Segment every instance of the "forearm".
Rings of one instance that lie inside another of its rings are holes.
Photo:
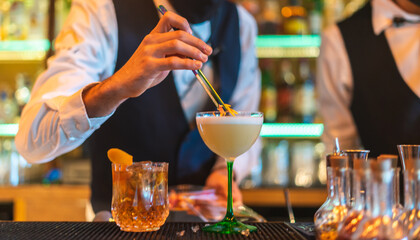
[[[19,125],[19,130],[15,139],[16,147],[18,151],[28,162],[35,163],[40,163],[49,161],[60,155],[70,151],[81,145],[108,117],[91,120],[88,119],[82,105],[81,94],[81,90],[70,96],[62,96],[44,101],[31,102],[24,110]]]
[[[97,84],[91,86],[84,89],[82,96],[83,100],[86,110],[87,114],[90,118],[101,117],[111,114],[118,106],[128,98],[128,94],[122,86],[117,86],[116,83],[119,83],[118,78],[124,77],[120,70],[109,78]],[[142,89],[141,92],[145,92],[145,89]]]

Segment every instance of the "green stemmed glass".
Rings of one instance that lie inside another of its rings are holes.
[[[226,214],[223,220],[215,224],[202,228],[207,232],[214,232],[226,234],[239,233],[248,230],[251,232],[258,230],[255,226],[246,225],[236,219],[233,213],[232,200],[232,169],[235,158],[244,153],[254,144],[258,137],[263,123],[263,114],[259,112],[239,112],[233,116],[229,114],[222,117],[218,111],[213,111],[209,112],[200,112],[196,114],[196,120],[199,132],[204,142],[212,151],[226,160],[228,173],[228,190],[227,209]]]

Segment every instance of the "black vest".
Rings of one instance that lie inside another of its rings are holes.
[[[169,162],[169,185],[190,184],[203,185],[215,161],[215,156],[204,144],[195,126],[191,127],[186,120],[175,85],[172,74],[170,74],[163,82],[147,91],[139,97],[130,99],[121,104],[111,118],[106,122],[89,138],[88,145],[92,162],[91,200],[94,211],[109,210],[111,202],[112,188],[111,165],[106,155],[108,148],[119,148],[134,156],[134,161],[141,161],[148,160],[162,162]],[[226,1],[211,20],[211,35],[210,44],[214,49],[219,48],[218,54],[212,57],[215,80],[218,84],[221,97],[227,103],[231,97],[238,77],[240,58],[239,25],[238,13],[235,5]],[[145,36],[155,27],[159,20],[158,13],[152,0],[113,0],[118,24],[118,54],[115,72],[121,68],[129,59]],[[208,107],[202,110],[216,110],[209,101]]]
[[[354,86],[351,110],[355,123],[363,145],[367,149],[371,150],[370,156],[375,157],[381,154],[398,154],[396,144],[420,144],[420,99],[407,85],[400,74],[383,31],[379,36],[374,34],[372,23],[372,6],[368,2],[364,7],[349,18],[338,24],[340,30],[343,37],[349,58],[353,77]]]

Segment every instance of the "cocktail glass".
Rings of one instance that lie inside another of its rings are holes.
[[[169,214],[168,183],[168,163],[158,162],[154,163],[149,161],[136,162],[131,165],[127,165],[112,163],[113,190],[112,203],[111,207],[112,215],[117,225],[124,231],[137,232],[156,231],[164,224]]]
[[[218,111],[212,112],[200,112],[196,114],[196,120],[199,132],[204,142],[212,151],[226,160],[228,173],[228,194],[226,215],[223,220],[213,225],[207,226],[203,228],[204,231],[221,233],[225,234],[240,233],[243,231],[256,231],[257,227],[244,224],[240,222],[234,217],[232,205],[232,169],[235,158],[246,152],[254,144],[258,137],[263,123],[263,114],[259,112],[239,112],[233,116],[229,114],[222,116]]]

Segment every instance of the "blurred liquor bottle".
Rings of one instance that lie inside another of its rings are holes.
[[[47,26],[49,0],[33,0],[29,1],[21,0],[9,0],[7,1],[0,1],[0,16],[1,40],[24,40],[45,39],[47,35]]]
[[[28,39],[44,39],[47,37],[48,15],[49,0],[31,0],[33,1],[29,1],[28,9],[30,26],[29,28],[28,35]]]
[[[307,18],[307,13],[306,9],[302,6],[302,2],[299,0],[290,0],[290,1],[289,5],[285,6],[281,9],[281,15],[283,16],[284,20],[284,33],[286,34],[293,35],[297,35],[308,34],[309,30]]]
[[[292,107],[293,101],[294,89],[294,85],[296,81],[296,78],[292,70],[292,64],[289,59],[285,59],[281,61],[281,65],[280,70],[281,68],[280,77],[276,80],[278,80],[277,85],[277,105],[278,113],[277,122],[284,123],[293,122],[293,105]]]
[[[310,32],[312,34],[319,34],[321,33],[323,17],[322,19],[322,13],[323,5],[321,0],[314,0],[313,3],[313,5],[309,13],[308,19]]]
[[[261,59],[260,63],[262,82],[262,89],[260,103],[260,111],[264,113],[264,121],[269,123],[276,122],[277,116],[277,91],[273,81],[272,72],[272,63],[273,63],[271,59]]]
[[[0,89],[0,124],[5,123],[15,123],[17,122],[18,112],[19,111],[17,103],[8,91],[4,89]]]
[[[1,35],[2,40],[23,40],[27,39],[28,35],[29,18],[27,12],[27,8],[23,0],[15,0],[13,1],[3,1],[1,5],[2,11],[2,15],[3,17],[1,27],[2,25]]]
[[[27,74],[23,73],[19,73],[16,75],[15,82],[15,87],[14,98],[18,106],[18,116],[20,116],[24,106],[26,105],[30,98],[31,86],[31,81]]]
[[[256,19],[258,23],[259,27],[259,34],[262,35],[267,35],[280,34],[282,30],[281,29],[281,17],[279,13],[280,13],[280,1],[276,0],[268,0],[261,2],[262,8],[261,13]]]
[[[315,94],[313,76],[308,59],[301,59],[299,62],[299,76],[294,86],[295,88],[293,98],[293,104],[294,116],[295,122],[306,123],[313,123],[316,112]]]
[[[276,141],[268,140],[264,142],[264,146],[261,157],[262,159],[262,172],[261,176],[262,180],[261,183],[265,186],[289,186],[289,142],[286,140]]]
[[[317,171],[317,166],[315,156],[315,147],[316,143],[312,141],[306,140],[294,142],[291,148],[291,171],[290,173],[292,177],[292,185],[299,187],[309,187],[313,186],[316,182],[317,174],[316,169]]]

